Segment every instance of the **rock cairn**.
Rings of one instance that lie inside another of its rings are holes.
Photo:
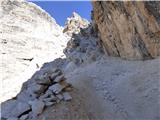
[[[66,82],[66,79],[64,75],[60,69],[53,69],[45,68],[38,71],[32,76],[32,78],[23,84],[21,91],[16,97],[3,103],[2,104],[2,109],[1,114],[2,120],[37,120],[37,118],[43,111],[46,107],[52,106],[62,101],[70,101],[72,98],[68,92],[72,90],[72,86]]]

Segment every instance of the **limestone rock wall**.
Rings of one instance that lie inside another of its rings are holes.
[[[103,41],[103,44],[108,55],[113,56],[118,56],[127,59],[146,59],[155,58],[155,57],[160,55],[160,2],[120,2],[98,1],[96,2],[92,2],[93,6],[93,17],[96,24],[97,24],[101,40]]]

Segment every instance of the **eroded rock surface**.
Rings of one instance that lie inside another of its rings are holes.
[[[113,56],[119,56],[123,58],[130,59],[142,59],[153,58],[160,55],[160,16],[160,4],[157,0],[157,2],[115,2],[103,1],[92,2],[93,6],[93,14],[96,25],[97,24],[100,35],[100,37],[103,41],[103,45],[108,55]]]

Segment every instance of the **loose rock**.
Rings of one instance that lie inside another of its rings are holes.
[[[63,76],[65,75],[61,75],[57,77],[56,77],[54,81],[55,82],[57,83],[61,81],[67,79]]]
[[[61,85],[57,83],[58,84],[55,84],[49,87],[49,90],[53,90],[51,91],[56,94],[60,93],[63,89],[64,87]]]
[[[42,113],[43,110],[45,105],[44,102],[43,102],[40,100],[36,100],[38,99],[35,100],[31,102],[32,106],[31,105],[33,116],[37,116]]]
[[[54,73],[50,76],[51,81],[54,81],[56,77],[62,74],[61,70],[60,72],[59,70],[58,72]]]
[[[60,100],[64,99],[62,98],[64,97],[60,94],[56,95],[56,97]]]
[[[52,82],[51,81],[49,78],[48,74],[43,74],[45,75],[40,75],[35,79],[36,83],[44,85],[48,85]]]
[[[46,91],[47,86],[43,85],[35,84],[35,83],[31,85],[28,90],[31,92],[29,93],[35,93],[39,95],[39,94],[44,93],[45,89]]]
[[[47,106],[48,107],[53,105],[57,103],[55,102],[45,102],[45,106]]]
[[[64,102],[65,101],[70,101],[72,98],[68,92],[64,92],[63,95]]]
[[[43,99],[44,102],[54,102],[58,99],[56,97],[52,95],[51,97]]]

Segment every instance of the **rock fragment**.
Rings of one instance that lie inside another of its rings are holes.
[[[51,91],[56,94],[60,93],[63,89],[64,87],[61,85],[57,83],[49,87],[49,90],[53,90]]]
[[[64,99],[62,98],[64,97],[60,94],[56,95],[56,97],[60,100]]]
[[[46,91],[47,86],[43,85],[40,85],[35,83],[31,85],[28,90],[31,92],[29,93],[34,93],[40,95],[38,94],[44,93],[45,89]]]
[[[57,76],[61,75],[62,73],[63,72],[59,71],[55,73],[53,73],[50,77],[51,81],[53,82]]]
[[[45,102],[54,102],[58,99],[56,97],[52,95],[51,97],[45,98],[42,100]]]
[[[64,102],[65,101],[70,101],[72,98],[68,92],[64,92],[63,95]]]
[[[42,100],[37,100],[37,99],[31,102],[31,104],[32,112],[34,117],[35,117],[42,113],[43,110],[45,105],[44,102],[40,101]]]
[[[49,78],[48,74],[43,74],[45,75],[40,75],[35,79],[36,83],[44,85],[48,85],[52,82],[51,81]]]
[[[45,102],[45,106],[47,106],[48,107],[53,105],[57,103],[55,102]]]
[[[63,74],[55,78],[54,82],[56,82],[57,83],[62,81],[66,79]]]

